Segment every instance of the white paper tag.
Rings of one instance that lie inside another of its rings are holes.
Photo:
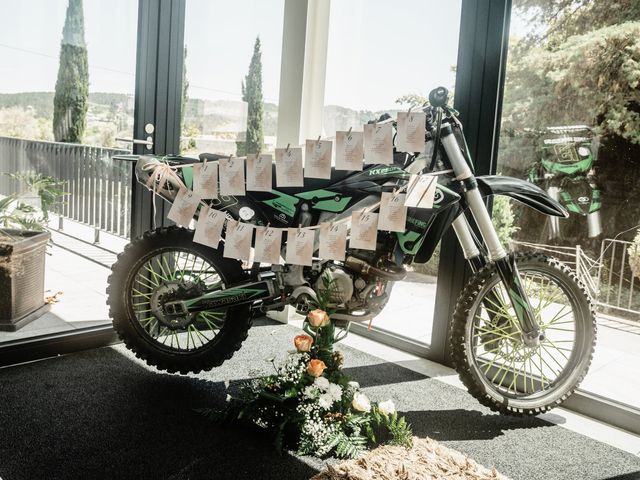
[[[287,264],[311,266],[313,257],[315,230],[306,228],[292,228],[287,231],[286,262]]]
[[[193,240],[194,242],[206,245],[214,248],[218,247],[226,217],[225,213],[214,209],[207,206],[203,206],[200,212]]]
[[[364,164],[393,164],[393,142],[392,137],[393,135],[391,122],[383,124],[364,124]]]
[[[203,199],[214,199],[218,197],[218,164],[214,162],[205,162],[203,163],[197,163],[193,165],[193,191]]]
[[[295,148],[276,148],[275,152],[276,170],[276,183],[278,187],[293,187],[304,186],[302,158],[302,149],[297,147]]]
[[[413,112],[398,112],[397,117],[397,128],[396,147],[398,151],[411,153],[418,152],[423,152],[425,148],[426,120],[426,113],[419,111]]]
[[[245,181],[244,158],[239,158],[234,157],[226,159],[219,159],[220,195],[245,195]]]
[[[395,232],[404,232],[406,229],[407,207],[405,205],[405,194],[396,194],[388,192],[383,192],[381,196],[380,212],[378,222],[378,229]]]
[[[181,187],[175,199],[167,216],[167,218],[179,225],[187,227],[192,220],[201,199],[192,191]]]
[[[437,185],[437,177],[434,175],[421,175],[415,174],[410,177],[407,187],[407,192],[405,200],[405,206],[409,207],[429,209],[433,208],[434,199]]]
[[[258,155],[252,154],[246,156],[247,168],[247,172],[246,187],[247,191],[263,191],[270,192],[272,189],[272,167],[273,159],[271,154],[262,154]]]
[[[336,170],[363,170],[364,149],[363,138],[363,132],[354,132],[336,131]]]
[[[377,237],[378,214],[360,210],[352,213],[351,222],[351,233],[349,243],[349,248],[355,248],[371,250],[375,250]]]
[[[223,257],[249,261],[251,253],[251,246],[253,230],[253,225],[229,219],[227,225],[224,249]]]
[[[256,226],[255,228],[256,232],[254,255],[254,262],[273,264],[281,264],[280,258],[282,235],[282,229],[277,228]]]
[[[320,236],[319,255],[322,260],[332,260],[345,261],[346,244],[348,227],[346,223],[323,223],[320,227]]]
[[[328,140],[306,140],[304,171],[304,176],[308,178],[316,178],[329,179],[331,176],[331,164],[332,142]]]

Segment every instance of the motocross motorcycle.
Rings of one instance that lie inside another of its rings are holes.
[[[168,372],[188,373],[219,366],[239,349],[255,316],[293,304],[299,313],[307,313],[321,293],[329,296],[333,322],[346,328],[350,322],[371,319],[385,307],[394,284],[404,277],[408,264],[428,262],[442,236],[452,227],[473,273],[457,302],[449,341],[454,364],[469,392],[491,409],[508,414],[521,415],[542,413],[566,400],[586,374],[594,347],[596,327],[591,301],[573,272],[559,261],[537,253],[508,253],[496,234],[484,199],[493,195],[505,195],[547,215],[567,218],[568,212],[542,189],[524,180],[499,176],[475,176],[457,112],[447,106],[448,91],[443,86],[432,91],[426,107],[427,154],[395,153],[393,165],[366,165],[362,171],[333,171],[329,180],[305,178],[303,188],[274,188],[269,192],[247,192],[245,197],[222,196],[206,203],[233,219],[257,225],[304,227],[348,219],[353,211],[376,207],[382,192],[393,192],[406,185],[411,174],[437,174],[438,182],[432,209],[409,208],[404,233],[378,231],[376,251],[348,248],[344,262],[315,260],[312,266],[249,264],[223,257],[224,237],[217,250],[192,241],[194,230],[172,227],[151,230],[129,244],[113,266],[107,291],[114,327],[126,345],[148,363]],[[137,179],[168,201],[174,200],[179,187],[161,176],[150,177],[158,158],[139,156],[136,165]],[[162,157],[162,163],[173,165],[188,188],[192,185],[191,165],[202,160],[215,161],[222,157],[203,153],[200,158]],[[387,114],[376,122],[394,122]]]
[[[597,160],[599,140],[593,133],[592,129],[584,125],[566,126],[548,127],[541,131],[527,129],[527,133],[532,133],[541,139],[541,159],[530,169],[529,180],[546,189],[551,197],[561,202],[571,214],[586,218],[588,238],[598,237],[602,232],[600,212],[601,206],[601,192],[596,181],[594,164]],[[549,239],[558,239],[561,235],[558,217],[551,217],[549,223]]]

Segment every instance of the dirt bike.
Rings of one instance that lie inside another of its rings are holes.
[[[548,127],[544,130],[526,129],[526,133],[539,138],[540,146],[541,159],[530,168],[529,180],[546,189],[551,197],[561,202],[571,214],[586,218],[588,238],[596,238],[602,233],[601,210],[601,192],[596,179],[594,164],[597,160],[599,145],[599,139],[590,128],[584,125]],[[567,235],[561,235],[558,217],[550,217],[549,222],[549,239],[556,240]]]
[[[408,182],[411,173],[437,175],[438,182],[432,209],[408,208],[405,232],[378,231],[376,251],[347,248],[344,262],[314,259],[312,266],[246,264],[223,256],[224,237],[218,250],[193,242],[194,230],[173,227],[150,230],[129,244],[113,266],[107,291],[113,325],[127,347],[150,364],[170,372],[188,373],[219,366],[239,349],[255,316],[290,305],[305,314],[328,284],[332,286],[329,297],[333,321],[342,326],[372,318],[384,308],[394,283],[404,278],[407,264],[428,262],[442,236],[452,226],[473,274],[459,297],[453,319],[450,340],[453,362],[469,392],[490,409],[513,415],[538,414],[558,405],[572,393],[587,372],[594,348],[596,325],[591,302],[585,289],[567,266],[552,258],[536,253],[508,253],[497,236],[484,200],[492,195],[506,195],[549,216],[567,217],[568,212],[542,189],[524,180],[499,176],[476,176],[456,111],[447,106],[448,92],[443,86],[432,91],[425,107],[427,154],[395,152],[393,164],[364,166],[363,171],[332,171],[330,180],[304,178],[304,188],[274,188],[269,192],[247,192],[245,197],[223,196],[206,202],[213,208],[226,212],[227,218],[262,226],[305,227],[348,219],[354,211],[375,207],[383,192],[393,192]],[[169,202],[175,199],[179,187],[166,179],[150,177],[150,165],[159,159],[140,155],[136,165],[137,178]],[[200,158],[163,157],[161,161],[175,166],[187,188],[193,184],[191,164],[219,160],[221,156],[201,153]],[[376,121],[394,123],[387,115]]]

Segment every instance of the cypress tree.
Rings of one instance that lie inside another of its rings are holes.
[[[260,153],[263,147],[264,141],[263,123],[264,109],[263,103],[262,80],[261,43],[259,37],[257,37],[254,45],[254,49],[248,72],[242,84],[243,101],[247,102],[248,106],[247,119],[247,127],[244,145],[242,145],[238,141],[238,155],[243,155],[247,153]]]
[[[82,0],[69,0],[67,8],[60,53],[58,74],[55,88],[54,105],[53,130],[55,140],[61,142],[80,143],[86,126],[86,116],[88,105],[88,93],[89,87],[87,50],[84,37],[84,24]]]

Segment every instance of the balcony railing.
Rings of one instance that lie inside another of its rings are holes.
[[[112,155],[130,153],[126,150],[97,147],[77,144],[36,141],[0,136],[0,173],[23,173],[34,172],[50,176],[65,183],[64,190],[69,193],[62,204],[56,206],[54,212],[62,218],[68,218],[94,228],[98,240],[100,230],[128,239],[130,232],[132,167],[126,162],[113,161]],[[0,175],[0,195],[7,195],[21,192],[24,188],[20,181],[5,175]]]

